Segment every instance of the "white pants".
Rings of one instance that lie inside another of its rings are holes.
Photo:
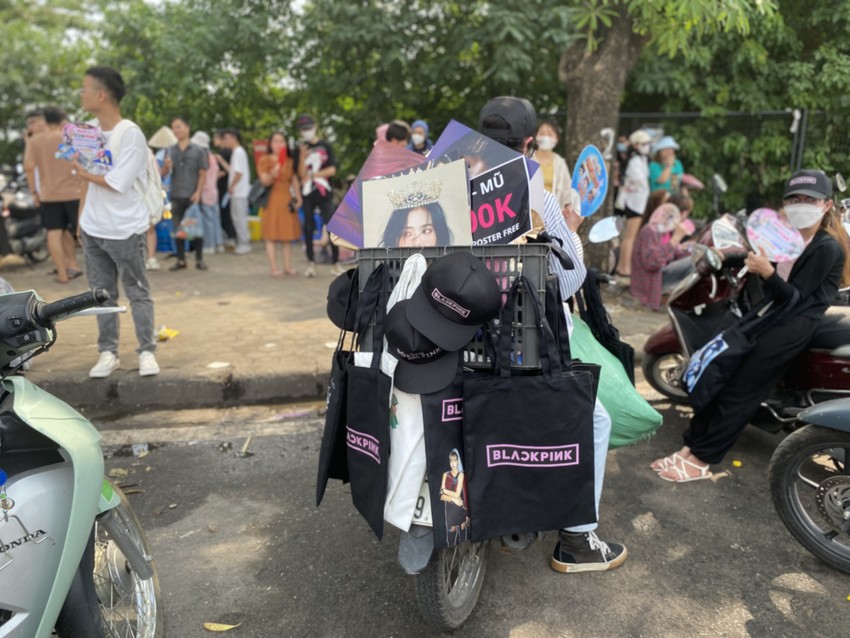
[[[230,211],[231,217],[236,234],[236,239],[237,247],[250,247],[250,236],[248,228],[248,197],[232,197],[230,201]]]

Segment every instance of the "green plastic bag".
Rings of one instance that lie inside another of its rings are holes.
[[[653,408],[637,391],[631,383],[619,360],[601,345],[594,337],[589,327],[580,317],[573,315],[574,328],[570,341],[571,356],[585,362],[600,365],[601,369],[598,398],[610,415],[612,422],[612,428],[609,449],[631,444],[647,438],[653,434],[662,424],[662,415]]]

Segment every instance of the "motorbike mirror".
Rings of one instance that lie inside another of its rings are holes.
[[[8,184],[8,180],[6,176],[2,174],[0,174],[0,191],[4,190]]]
[[[728,187],[724,179],[718,174],[714,174],[712,178],[712,185],[715,191],[720,194],[726,193]]]
[[[839,192],[844,193],[847,189],[846,183],[845,179],[841,173],[836,173],[834,181],[836,188]]]
[[[611,240],[619,236],[623,226],[622,216],[610,216],[600,220],[593,225],[589,231],[588,238],[591,243],[603,243]]]

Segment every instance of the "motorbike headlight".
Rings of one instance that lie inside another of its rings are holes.
[[[723,260],[721,256],[714,250],[708,249],[705,254],[705,258],[709,265],[714,271],[718,271],[722,268]]]

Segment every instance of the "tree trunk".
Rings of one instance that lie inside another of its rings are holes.
[[[646,42],[646,38],[635,33],[627,8],[620,4],[618,16],[614,19],[611,27],[604,30],[601,43],[595,51],[589,53],[584,42],[579,41],[563,53],[559,67],[559,77],[565,86],[568,103],[565,130],[567,162],[573,167],[582,149],[589,144],[594,144],[603,151],[604,140],[599,133],[608,126],[617,131],[619,110],[628,77],[636,63],[642,49]],[[591,266],[601,268],[608,257],[608,245],[586,244],[587,233],[593,222],[582,224],[579,232],[586,245],[585,260]],[[609,192],[602,209],[592,217],[594,221],[611,214],[613,207],[613,187],[609,186]],[[608,170],[612,176],[612,167],[609,161]]]

